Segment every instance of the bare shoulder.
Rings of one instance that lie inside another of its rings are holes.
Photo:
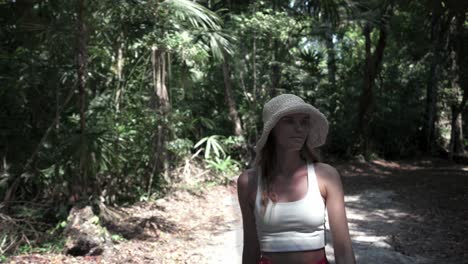
[[[324,199],[328,200],[328,198],[334,196],[334,197],[338,196],[342,196],[343,188],[341,182],[340,173],[336,169],[336,168],[326,163],[318,162],[315,165],[315,173],[320,187],[320,191]]]
[[[254,176],[256,173],[255,169],[251,168],[252,169],[248,169],[242,172],[238,178],[237,182],[238,186],[243,188],[248,186],[249,182],[255,178]]]
[[[338,180],[340,179],[340,175],[336,168],[326,163],[318,162],[315,165],[316,174],[324,180],[332,180],[330,181]]]
[[[256,178],[257,173],[255,169],[248,169],[244,171],[243,171],[239,177],[238,176],[237,185],[239,198],[247,199],[250,198],[256,194],[257,182],[257,176]]]
[[[327,163],[320,162],[316,162],[318,163],[315,163],[315,170],[320,174],[327,177],[340,177],[340,173],[336,170],[336,168],[331,165]]]
[[[245,190],[248,190],[250,185],[251,186],[254,183],[256,183],[256,179],[255,174],[256,176],[256,170],[252,168],[244,171],[241,174],[238,178],[237,183],[238,188],[241,188]]]

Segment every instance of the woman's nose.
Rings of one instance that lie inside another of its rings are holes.
[[[304,128],[305,129],[303,125],[300,121],[296,121],[294,127],[296,132],[303,132]]]

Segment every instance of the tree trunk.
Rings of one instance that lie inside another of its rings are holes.
[[[270,77],[272,87],[270,89],[270,94],[271,98],[275,97],[278,93],[279,87],[280,89],[281,70],[279,63],[280,62],[274,61],[273,63],[272,61]]]
[[[115,97],[115,105],[116,113],[119,113],[121,109],[121,99],[125,91],[124,88],[125,88],[123,84],[123,77],[122,75],[123,71],[124,59],[123,55],[124,43],[124,37],[122,37],[122,41],[121,39],[117,44],[116,57],[117,58],[115,64],[116,68],[117,82],[117,89]]]
[[[60,121],[60,85],[56,85],[56,91],[55,119],[57,122],[55,125],[54,137],[53,138],[54,146],[59,146]],[[54,161],[54,175],[55,179],[61,179],[60,174],[60,158],[56,156],[55,160]]]
[[[333,33],[331,25],[325,34],[325,41],[327,49],[327,60],[328,80],[329,84],[333,87],[336,87],[336,62],[335,49],[333,41]]]
[[[426,97],[425,118],[424,127],[423,129],[424,133],[423,150],[428,153],[433,153],[434,151],[435,124],[436,117],[436,113],[438,77],[437,72],[439,61],[439,52],[438,43],[441,41],[437,39],[438,33],[440,26],[440,11],[432,14],[431,32],[432,54],[427,85],[426,88]]]
[[[120,126],[120,114],[123,108],[122,102],[125,92],[124,80],[123,75],[123,69],[125,61],[124,54],[125,43],[126,35],[123,29],[121,33],[114,44],[114,51],[115,57],[114,66],[116,70],[117,84],[115,94],[114,103],[115,107],[114,122],[116,126]],[[122,173],[117,173],[110,181],[106,186],[106,198],[108,203],[114,203],[113,198],[115,197],[114,193],[121,191],[116,189],[114,183],[124,179],[121,179],[126,176]],[[113,150],[116,155],[120,155],[120,134],[118,130],[115,131],[116,134],[115,141],[113,145]],[[118,167],[122,168],[120,164],[114,164]]]
[[[153,137],[153,167],[148,180],[148,187],[147,185],[148,194],[150,194],[154,176],[159,172],[163,171],[163,176],[166,182],[170,183],[171,181],[169,177],[169,159],[166,147],[166,143],[168,136],[167,118],[170,110],[170,103],[166,83],[166,53],[163,49],[159,49],[156,47],[152,47],[152,61],[153,83],[153,109],[158,116],[159,114],[157,129],[156,133]]]
[[[253,41],[252,60],[252,91],[253,99],[256,100],[257,96],[257,81],[256,62],[256,40],[255,33],[254,31],[253,37]]]
[[[77,13],[77,29],[76,33],[77,43],[77,82],[79,93],[80,124],[81,144],[87,144],[85,132],[86,129],[85,124],[86,123],[85,116],[85,105],[86,93],[85,89],[86,85],[87,49],[87,31],[84,18],[85,12],[85,0],[78,0]],[[77,182],[78,187],[73,189],[81,193],[72,193],[73,197],[78,198],[79,195],[83,195],[83,198],[87,198],[89,185],[86,165],[86,153],[84,153],[80,156],[79,177],[79,182]]]
[[[85,129],[85,97],[86,75],[87,58],[86,41],[86,26],[84,21],[85,5],[85,0],[78,0],[77,29],[77,72],[78,80],[79,98],[80,120],[80,124],[81,134],[84,135]]]
[[[452,105],[451,131],[451,135],[449,147],[449,159],[452,160],[455,154],[459,154],[464,152],[462,121],[461,114],[465,108],[468,97],[468,63],[467,59],[468,54],[467,49],[465,44],[468,39],[468,34],[463,24],[464,24],[466,17],[465,12],[459,12],[456,16],[454,31],[450,36],[454,55],[452,58],[452,69],[454,74],[454,78],[452,82],[453,87],[461,88],[462,98],[461,102],[458,104]]]
[[[451,109],[452,116],[451,117],[451,134],[449,146],[449,160],[453,160],[453,156],[457,154],[463,153],[463,143],[462,131],[461,112],[458,106],[452,106]],[[463,99],[465,99],[463,103],[464,105],[466,102],[466,97]]]
[[[241,136],[243,133],[241,122],[236,106],[232,90],[232,86],[230,74],[230,69],[229,64],[227,60],[228,56],[225,52],[224,54],[224,59],[222,63],[222,67],[224,79],[225,95],[225,100],[228,107],[229,114],[230,118],[233,123],[234,127],[234,135],[237,136]]]
[[[361,95],[359,103],[359,110],[358,115],[359,121],[359,125],[358,129],[360,138],[359,137],[361,151],[367,154],[368,148],[368,114],[367,114],[371,107],[371,103],[373,102],[373,92],[372,87],[373,85],[371,75],[371,41],[370,37],[371,29],[370,25],[367,22],[363,29],[363,33],[365,37],[365,71],[364,86]]]
[[[421,145],[423,151],[431,154],[435,152],[435,138],[436,134],[435,127],[438,118],[437,113],[438,92],[440,67],[443,62],[443,53],[445,49],[447,39],[446,38],[446,34],[450,20],[449,18],[444,19],[441,1],[437,0],[433,0],[433,5],[431,27],[431,37],[430,37],[432,45],[431,52],[431,60],[429,70],[429,75],[427,79],[426,94],[425,119],[422,131],[423,136],[422,147]]]
[[[170,108],[169,97],[166,84],[166,53],[163,49],[159,49],[153,46],[152,53],[153,79],[154,88],[155,104],[155,110],[164,113],[168,113]]]
[[[272,98],[276,96],[280,87],[281,71],[280,62],[279,64],[278,57],[278,42],[275,38],[273,41],[271,67],[270,77],[271,85],[269,92],[270,92],[270,97]]]
[[[386,21],[381,24],[379,31],[379,38],[373,54],[371,52],[371,37],[370,37],[372,29],[369,23],[364,24],[363,33],[365,37],[365,65],[364,84],[359,103],[358,122],[358,131],[361,151],[367,156],[369,153],[369,129],[370,113],[374,103],[374,88],[375,80],[380,70],[383,57],[383,53],[386,45],[387,32],[386,25]]]

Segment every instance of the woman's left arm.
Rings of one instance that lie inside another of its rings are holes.
[[[338,264],[354,264],[356,263],[351,241],[349,231],[345,208],[344,198],[344,194],[339,173],[335,168],[327,164],[321,163],[319,165],[319,173],[323,175],[319,178],[323,179],[326,195],[326,203],[329,222],[331,232],[335,258],[335,262]]]

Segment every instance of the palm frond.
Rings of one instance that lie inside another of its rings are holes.
[[[194,27],[199,28],[215,30],[220,30],[222,22],[218,15],[212,11],[197,3],[187,0],[165,0],[161,5],[161,7],[165,8],[177,18],[183,21],[187,21]]]
[[[222,32],[210,32],[205,35],[210,40],[206,42],[210,43],[209,44],[209,48],[212,53],[214,58],[218,60],[220,60],[224,59],[224,53],[229,54],[227,55],[232,55],[233,51],[231,44],[229,39],[233,40],[233,38],[229,36],[229,35]]]

